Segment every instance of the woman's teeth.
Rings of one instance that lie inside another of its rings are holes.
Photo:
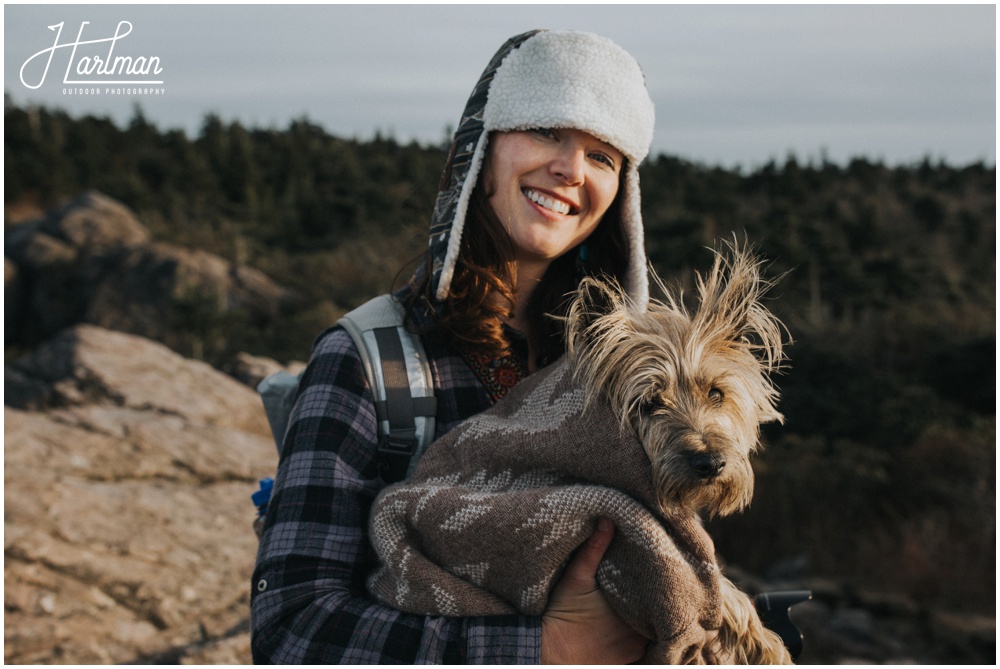
[[[564,202],[547,197],[542,195],[536,191],[529,189],[524,189],[523,192],[527,198],[544,208],[564,215],[570,213],[570,206]]]

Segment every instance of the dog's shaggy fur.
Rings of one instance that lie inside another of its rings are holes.
[[[698,280],[699,307],[693,313],[664,288],[667,298],[639,314],[617,287],[592,278],[583,282],[567,317],[568,358],[522,382],[496,407],[462,424],[427,450],[410,481],[383,490],[372,513],[371,539],[383,563],[369,580],[370,592],[398,609],[437,615],[488,615],[513,612],[540,614],[569,554],[589,536],[595,517],[610,517],[619,530],[598,572],[598,580],[616,611],[631,625],[654,640],[645,660],[660,662],[791,663],[779,636],[763,627],[750,599],[719,573],[712,545],[695,514],[726,515],[746,507],[753,494],[753,473],[748,458],[758,447],[760,423],[782,419],[775,407],[778,394],[769,377],[782,361],[782,325],[760,303],[768,284],[760,276],[760,262],[733,244],[728,259],[720,254],[708,276]]]
[[[588,403],[604,396],[623,423],[630,422],[650,458],[661,509],[678,505],[722,516],[743,509],[752,499],[754,478],[748,457],[757,450],[760,423],[783,420],[775,408],[778,394],[769,377],[783,359],[781,325],[759,300],[768,286],[759,275],[759,262],[734,249],[732,262],[718,254],[708,278],[698,277],[699,308],[693,315],[661,284],[667,300],[652,303],[645,314],[631,311],[621,291],[594,279],[584,281],[570,311],[567,325],[569,357],[576,377],[588,391]]]

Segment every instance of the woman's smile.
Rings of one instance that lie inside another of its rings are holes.
[[[571,215],[579,211],[579,207],[570,204],[550,193],[547,194],[532,188],[522,188],[522,191],[528,199],[539,207],[548,211],[563,215]]]

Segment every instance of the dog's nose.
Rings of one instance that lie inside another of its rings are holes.
[[[718,476],[726,465],[726,461],[722,455],[718,453],[696,453],[690,459],[691,467],[698,476],[704,479],[709,479]]]

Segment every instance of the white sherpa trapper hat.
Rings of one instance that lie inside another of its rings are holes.
[[[469,200],[482,168],[490,132],[547,128],[571,128],[585,131],[617,148],[629,159],[621,196],[621,217],[629,252],[625,289],[638,307],[644,309],[649,297],[640,203],[638,164],[646,157],[653,137],[654,112],[640,67],[634,58],[610,40],[590,33],[571,31],[532,31],[513,38],[503,45],[484,72],[470,98],[456,134],[449,163],[449,183],[440,191],[432,220],[430,245],[437,300],[446,299],[457,261]]]

